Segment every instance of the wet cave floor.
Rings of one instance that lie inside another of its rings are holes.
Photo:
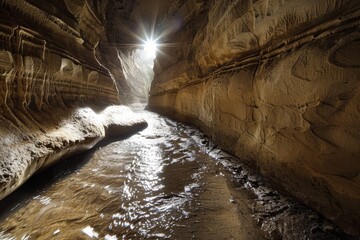
[[[124,139],[112,139],[83,154],[65,160],[30,179],[25,185],[0,203],[0,239],[194,239],[352,239],[340,231],[335,225],[326,221],[316,212],[304,206],[295,200],[274,190],[267,181],[236,158],[220,150],[195,128],[168,119],[151,112],[140,112],[150,125],[142,131]]]

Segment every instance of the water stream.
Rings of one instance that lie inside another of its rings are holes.
[[[337,227],[323,219],[319,214],[303,206],[295,200],[276,191],[257,173],[244,165],[237,159],[219,149],[196,129],[143,110],[142,114],[149,124],[148,128],[127,138],[109,141],[84,154],[68,159],[33,178],[23,187],[0,203],[0,239],[167,239],[352,239],[340,231]]]

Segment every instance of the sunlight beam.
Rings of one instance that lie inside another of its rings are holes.
[[[157,44],[154,40],[150,39],[149,39],[144,43],[143,48],[144,46],[144,51],[147,57],[150,57],[155,58],[156,56],[157,48]]]

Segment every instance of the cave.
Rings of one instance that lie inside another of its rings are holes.
[[[0,0],[0,239],[307,239],[360,239],[360,0],[63,0]]]

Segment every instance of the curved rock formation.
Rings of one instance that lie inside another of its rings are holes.
[[[1,118],[0,133],[2,137],[0,141],[1,146],[0,153],[0,199],[2,199],[21,185],[37,171],[45,169],[50,165],[59,160],[91,148],[98,142],[106,137],[116,137],[125,135],[140,130],[146,126],[146,121],[136,116],[129,108],[122,106],[111,106],[103,110],[98,107],[82,107],[78,105],[70,107],[54,109],[48,106],[44,107],[41,112],[28,110],[28,114],[35,119],[36,124],[23,126],[22,128],[17,127],[14,123],[5,118]],[[36,125],[41,125],[41,129]]]
[[[0,112],[0,200],[12,192],[38,170],[43,169],[59,159],[90,148],[106,136],[119,136],[138,130],[146,125],[145,121],[137,117],[124,107],[104,107],[114,104],[120,104],[120,95],[118,91],[119,82],[124,81],[120,61],[117,57],[111,63],[108,52],[117,52],[113,45],[108,43],[104,23],[104,16],[107,5],[106,0],[103,4],[82,0],[78,1],[66,0],[62,1],[30,0],[1,0],[0,5]],[[114,71],[120,66],[120,74]],[[100,49],[99,44],[105,45]]]
[[[360,36],[359,32],[360,4],[357,0],[295,1],[262,0],[258,1],[239,0],[201,1],[182,1],[181,7],[167,15],[170,23],[180,18],[183,25],[179,31],[169,37],[169,42],[182,43],[176,48],[163,48],[164,53],[173,57],[171,62],[159,53],[158,60],[160,68],[155,75],[149,104],[150,108],[196,125],[206,132],[223,148],[258,167],[263,174],[273,179],[287,190],[332,220],[352,234],[360,234],[360,83]]]

